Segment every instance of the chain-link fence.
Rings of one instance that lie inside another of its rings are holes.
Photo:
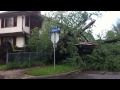
[[[7,53],[6,60],[6,64],[8,64],[13,63],[18,65],[25,64],[25,63],[28,64],[36,64],[34,63],[38,64],[42,62],[44,62],[46,55],[44,53],[34,52],[21,52],[17,53]]]

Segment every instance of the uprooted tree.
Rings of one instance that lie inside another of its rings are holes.
[[[93,50],[92,54],[89,55],[85,55],[84,57],[81,58],[83,59],[86,66],[84,67],[88,70],[95,70],[110,71],[120,71],[120,31],[119,33],[120,29],[120,23],[118,20],[117,24],[113,25],[113,26],[112,30],[107,31],[106,35],[103,41],[101,38],[99,41],[99,45]]]
[[[28,42],[28,46],[32,48],[34,50],[41,52],[45,52],[48,57],[50,57],[52,54],[53,50],[52,43],[50,39],[50,33],[48,33],[48,31],[56,27],[56,26],[61,28],[60,37],[60,39],[57,45],[56,54],[57,61],[65,60],[65,61],[69,59],[69,61],[77,62],[77,59],[79,63],[80,58],[77,47],[74,45],[77,44],[80,42],[96,41],[95,40],[93,36],[91,31],[90,31],[95,21],[96,20],[92,19],[92,16],[100,16],[100,13],[98,12],[89,13],[85,11],[73,11],[69,12],[65,11],[58,11],[56,12],[52,12],[48,13],[47,17],[44,17],[44,20],[42,28],[39,30],[35,30],[37,29],[32,30],[32,34],[31,37]],[[85,31],[86,30],[88,31]],[[39,32],[40,31],[42,32]]]
[[[44,52],[43,51],[50,57],[52,56],[53,50],[52,43],[50,39],[50,33],[47,32],[57,26],[61,27],[60,40],[58,43],[56,50],[57,55],[56,56],[56,61],[60,60],[58,61],[64,60],[64,62],[76,67],[82,67],[83,69],[90,70],[95,70],[114,71],[120,71],[120,43],[119,32],[120,28],[119,26],[120,24],[114,25],[114,27],[112,31],[107,32],[106,38],[105,40],[101,40],[99,44],[93,51],[91,54],[83,55],[82,56],[78,54],[78,50],[75,45],[75,44],[79,44],[79,42],[86,42],[90,41],[93,42],[95,41],[92,34],[90,26],[93,25],[95,21],[92,18],[92,20],[90,19],[93,14],[90,14],[86,12],[73,12],[69,13],[65,12],[60,11],[62,12],[53,12],[51,15],[50,13],[48,14],[52,17],[47,18],[44,20],[42,29],[40,29],[43,32],[39,35],[38,33],[39,29],[38,31],[35,29],[34,28],[33,33],[36,32],[36,34],[32,35],[30,39],[29,40],[29,46],[40,52]],[[36,36],[39,37],[40,40],[35,39]],[[91,20],[90,22],[89,24],[88,22],[86,21]],[[34,42],[33,45],[32,47],[32,42]],[[51,61],[52,63],[52,60],[48,60]],[[38,49],[35,48],[39,47],[38,48]],[[44,44],[39,44],[42,43]],[[48,58],[47,56],[46,58]],[[43,36],[45,37],[42,37]]]

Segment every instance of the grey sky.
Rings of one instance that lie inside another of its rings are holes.
[[[101,33],[105,34],[106,30],[110,30],[112,28],[112,24],[115,24],[117,19],[120,18],[120,11],[109,11],[103,12],[105,11],[102,12],[103,16],[102,17],[97,19],[95,25],[97,27],[93,27],[93,34],[95,38],[97,38],[96,35],[99,35],[97,34]],[[46,13],[44,12],[46,11],[42,11],[42,14]],[[0,13],[1,13],[6,11],[0,11]]]

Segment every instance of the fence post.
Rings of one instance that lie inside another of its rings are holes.
[[[29,54],[29,65],[30,63],[31,51]]]
[[[6,58],[6,66],[8,63],[8,55],[9,53],[7,51]]]

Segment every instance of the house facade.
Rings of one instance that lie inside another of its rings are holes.
[[[0,45],[6,41],[9,41],[11,44],[20,48],[24,47],[26,45],[26,41],[31,32],[32,29],[36,27],[37,27],[41,28],[42,24],[42,16],[40,11],[7,11],[9,12],[0,13]]]

